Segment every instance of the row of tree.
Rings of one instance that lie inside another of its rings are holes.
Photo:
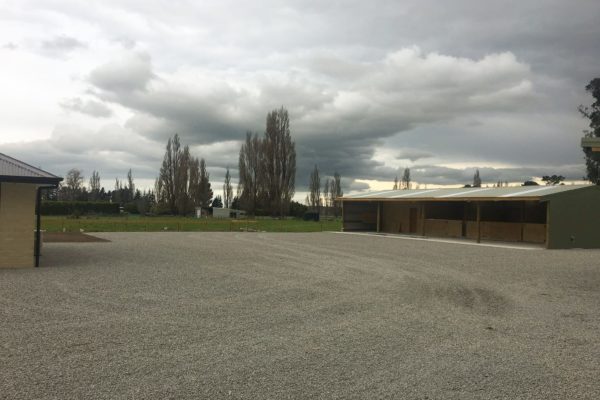
[[[324,206],[327,214],[327,210],[332,209],[335,216],[338,216],[340,211],[340,205],[337,199],[343,195],[341,184],[341,176],[336,170],[334,173],[332,178],[326,177],[323,187],[321,184],[321,180],[319,168],[316,164],[313,170],[310,174],[309,185],[309,192],[305,201],[311,210],[311,211],[319,213],[321,212],[321,207]],[[323,195],[321,195],[321,188],[323,188]]]
[[[175,134],[173,138],[168,139],[165,153],[158,177],[155,183],[155,190],[157,209],[159,213],[166,212],[179,215],[185,215],[193,212],[196,207],[206,208],[210,206],[213,195],[209,173],[207,172],[205,160],[191,156],[188,145],[181,147],[179,136]]]
[[[291,136],[289,116],[286,109],[280,108],[267,114],[265,134],[261,137],[248,131],[245,142],[241,146],[238,159],[239,175],[237,192],[235,196],[229,167],[227,167],[223,187],[223,196],[217,196],[213,199],[213,191],[205,160],[193,156],[188,145],[183,146],[177,134],[168,139],[162,163],[153,190],[141,192],[136,189],[131,169],[124,181],[116,179],[114,191],[106,191],[102,186],[99,172],[93,171],[86,188],[82,170],[73,169],[68,172],[64,184],[56,191],[48,195],[48,199],[78,201],[105,201],[118,202],[130,211],[165,213],[180,215],[190,214],[197,208],[222,207],[243,209],[252,215],[284,216],[291,214],[299,217],[307,208],[299,203],[292,201],[295,191],[296,169],[296,156],[295,143]],[[325,181],[324,198],[313,204],[318,210],[321,205],[337,208],[335,198],[342,195],[340,175],[336,171],[332,178]],[[320,200],[320,179],[315,166],[319,196]],[[315,189],[315,181],[310,188]]]
[[[295,192],[296,160],[295,142],[291,139],[289,116],[286,109],[282,108],[268,113],[266,120],[266,128],[262,139],[255,133],[247,132],[245,141],[240,148],[238,162],[239,179],[238,184],[238,194],[241,207],[252,214],[260,213],[283,216],[288,213],[291,200]]]

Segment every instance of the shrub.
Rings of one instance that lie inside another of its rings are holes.
[[[119,214],[119,203],[97,202],[63,201],[43,201],[41,207],[41,214],[44,215],[77,215],[76,216],[88,214]]]

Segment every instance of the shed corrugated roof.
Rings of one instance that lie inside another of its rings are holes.
[[[29,183],[50,183],[55,184],[63,180],[62,178],[52,174],[39,168],[34,167],[28,164],[4,154],[0,152],[0,181],[24,182]]]
[[[446,200],[450,201],[455,200],[475,200],[490,199],[494,200],[537,199],[543,199],[559,193],[591,187],[592,185],[559,185],[555,186],[534,186],[475,188],[449,188],[427,189],[397,190],[375,191],[344,196],[341,201],[349,200],[353,201],[364,200],[400,200],[404,201],[431,200]]]

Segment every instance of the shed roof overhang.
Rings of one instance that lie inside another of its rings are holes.
[[[528,201],[545,201],[549,200],[548,198],[527,196],[529,197],[512,197],[508,198],[496,197],[464,197],[442,198],[364,198],[338,198],[339,201],[348,202],[370,202],[374,201],[381,202],[505,202]]]
[[[594,185],[564,185],[548,186],[533,186],[477,188],[449,188],[375,191],[354,194],[338,198],[338,201],[347,202],[368,202],[372,201],[391,202],[502,202],[529,201],[547,201],[556,196],[568,192],[583,190],[596,190]]]

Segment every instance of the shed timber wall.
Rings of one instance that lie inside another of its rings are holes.
[[[418,207],[418,206],[412,203],[387,202],[383,202],[381,212],[381,231],[388,233],[410,233],[410,209]]]
[[[7,267],[32,267],[34,264],[34,245],[35,211],[36,185],[30,184],[8,183],[0,183],[0,268]]]

